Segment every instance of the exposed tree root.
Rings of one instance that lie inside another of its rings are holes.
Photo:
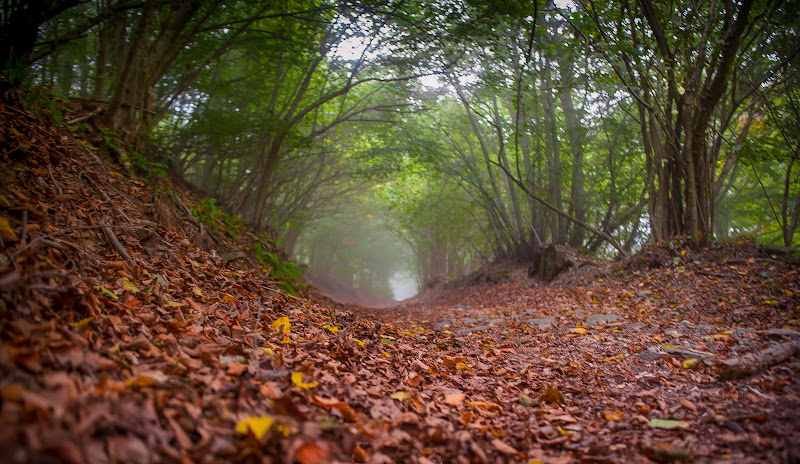
[[[721,379],[731,379],[743,377],[758,373],[776,364],[778,364],[790,358],[800,351],[800,341],[794,340],[793,341],[785,342],[754,353],[731,359],[718,361],[716,364],[717,376]]]

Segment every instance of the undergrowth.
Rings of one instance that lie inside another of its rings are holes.
[[[270,268],[269,274],[280,281],[281,288],[287,293],[297,296],[298,290],[305,292],[308,286],[303,282],[302,278],[304,271],[304,266],[299,265],[294,261],[282,259],[273,247],[264,244],[270,242],[264,238],[256,242],[254,246],[254,252],[259,264]]]
[[[208,197],[201,200],[200,204],[190,204],[190,209],[193,215],[207,228],[212,231],[223,231],[231,238],[238,242],[242,234],[246,228],[241,218],[227,213],[217,206],[215,198]]]

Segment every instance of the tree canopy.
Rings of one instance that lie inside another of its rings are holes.
[[[279,2],[173,0],[5,1],[0,18],[0,65],[9,82],[43,86],[89,109],[89,117],[66,121],[127,166],[155,176],[166,170],[190,182],[229,213],[272,235],[288,255],[297,255],[324,272],[339,268],[353,284],[390,294],[391,269],[412,268],[421,285],[471,272],[479,263],[499,259],[531,260],[544,243],[564,244],[600,255],[625,255],[650,242],[685,236],[695,245],[742,235],[789,247],[798,247],[800,208],[800,125],[798,1],[575,1],[339,1],[295,0]],[[393,242],[394,258],[373,259],[358,245],[344,259],[334,244],[346,240]],[[361,229],[345,233],[342,223]]]

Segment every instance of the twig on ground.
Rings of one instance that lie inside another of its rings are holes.
[[[44,244],[60,250],[65,250],[66,248],[65,246],[57,242],[47,239],[43,239],[40,241]]]
[[[51,180],[56,187],[58,191],[59,196],[63,195],[61,186],[56,181],[53,175],[52,169],[50,165],[48,165],[48,170],[49,176]]]
[[[89,113],[84,115],[65,122],[67,126],[68,125],[72,125],[85,120],[89,119],[94,116],[100,113],[103,107],[98,107],[97,109]]]
[[[18,255],[42,241],[53,237],[59,235],[73,231],[78,230],[85,230],[98,229],[103,227],[99,225],[93,226],[74,226],[70,227],[47,234],[36,237],[31,242],[17,250],[13,253],[9,255],[9,258],[13,260]]]
[[[109,243],[122,258],[129,262],[133,264],[138,264],[136,261],[132,259],[123,246],[119,241],[111,229],[111,228],[106,225],[102,225],[101,227]]]
[[[23,210],[23,214],[21,232],[21,236],[20,241],[24,243],[26,241],[27,231],[28,214],[28,210],[26,209],[27,210]]]

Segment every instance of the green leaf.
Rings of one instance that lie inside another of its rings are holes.
[[[658,419],[651,419],[649,425],[654,428],[670,429],[681,428],[689,428],[690,424],[685,421],[672,420]]]
[[[111,298],[111,299],[115,301],[119,299],[119,297],[114,294],[114,293],[102,286],[99,286],[99,285],[94,287],[94,289],[99,291]]]

